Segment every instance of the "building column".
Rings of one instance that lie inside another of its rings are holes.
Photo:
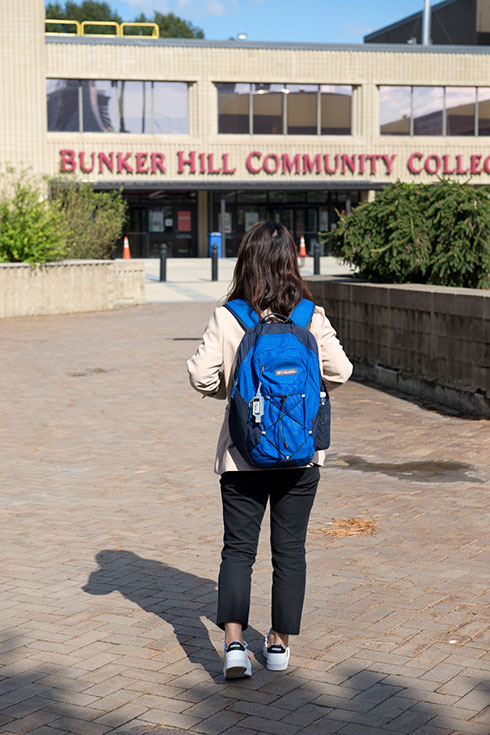
[[[206,257],[208,254],[208,234],[209,230],[208,219],[208,191],[197,191],[197,212],[198,224],[197,228],[198,236],[198,246],[197,251],[198,257]]]
[[[360,199],[361,203],[370,202],[374,201],[376,192],[375,191],[370,189],[371,190],[361,190],[361,195]]]
[[[43,0],[1,0],[1,23],[4,31],[0,48],[0,66],[3,70],[2,75],[2,95],[0,109],[0,160],[4,163],[14,163],[18,169],[31,167],[34,174],[46,174],[46,148],[47,136],[46,113],[44,8]]]

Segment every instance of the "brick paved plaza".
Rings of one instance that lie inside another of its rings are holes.
[[[490,430],[487,422],[442,414],[354,381],[333,395],[333,443],[322,476],[308,539],[309,580],[302,635],[293,641],[291,667],[284,673],[267,672],[260,652],[263,633],[267,630],[271,573],[265,527],[253,580],[252,626],[247,633],[255,670],[252,680],[224,683],[222,676],[222,634],[213,625],[217,571],[222,533],[218,481],[211,468],[223,404],[202,399],[189,388],[184,361],[194,350],[213,303],[158,303],[114,312],[4,320],[0,324],[2,367],[0,593],[0,732],[37,735],[172,734],[375,735],[382,732],[433,735],[490,734],[489,521]],[[321,532],[335,519],[354,517],[376,520],[377,535],[333,539]]]

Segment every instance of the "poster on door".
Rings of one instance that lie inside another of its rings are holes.
[[[225,212],[224,217],[224,230],[225,234],[231,234],[232,230],[232,222],[231,213],[229,212]],[[222,216],[220,212],[219,217],[219,229],[220,233],[223,229],[222,224]]]
[[[259,221],[259,213],[256,211],[247,211],[249,212],[245,212],[245,231],[248,231],[255,223]]]
[[[187,210],[178,210],[177,215],[177,226],[178,232],[191,232],[192,228],[191,211]]]
[[[149,228],[150,232],[164,232],[164,214],[163,210],[152,209],[149,213]]]

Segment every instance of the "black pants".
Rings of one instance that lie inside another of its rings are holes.
[[[244,630],[248,625],[252,565],[255,560],[261,524],[267,503],[270,498],[271,530],[271,544],[273,571],[272,596],[272,628],[278,633],[298,635],[305,592],[306,563],[305,558],[305,540],[308,522],[319,480],[319,467],[312,468],[225,472],[221,477],[224,529],[224,542],[219,577],[217,624],[222,630],[226,622],[241,621]]]

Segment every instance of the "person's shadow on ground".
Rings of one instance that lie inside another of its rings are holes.
[[[257,671],[252,680],[233,680],[229,683],[235,688],[240,681],[242,686],[256,688],[257,679],[272,707],[284,708],[284,723],[296,724],[303,733],[322,733],[336,732],[351,723],[352,731],[380,733],[410,731],[407,727],[420,727],[430,722],[430,727],[445,728],[445,713],[439,711],[438,705],[422,701],[407,688],[384,673],[359,667],[359,662],[346,662],[341,687],[328,687],[342,693],[341,697],[326,692],[322,687],[322,671],[311,671],[311,682],[296,673],[294,667],[285,673],[292,685],[283,687],[280,680],[275,684],[276,672],[266,672],[257,678]],[[216,683],[224,684],[222,660],[210,638],[208,630],[202,619],[207,618],[213,622],[216,602],[216,584],[213,580],[190,573],[154,560],[143,558],[130,551],[106,549],[96,554],[99,568],[91,574],[83,590],[89,594],[102,595],[117,591],[147,612],[154,614],[172,626],[178,642],[191,663],[200,665]],[[251,651],[260,651],[262,642],[261,634],[249,626],[246,635]],[[145,731],[128,723],[127,729],[117,730],[123,735],[143,735]],[[152,728],[151,732],[166,734],[177,730]],[[230,708],[245,715],[245,711],[230,704]],[[317,673],[320,687],[314,686]],[[162,639],[169,632],[162,629]],[[197,690],[205,682],[196,683]],[[445,729],[448,734],[455,730]],[[201,698],[209,696],[206,691]]]
[[[87,583],[81,588],[86,592],[93,595],[104,595],[117,591],[147,612],[155,614],[172,626],[178,642],[188,658],[192,663],[201,665],[214,679],[222,676],[223,662],[210,638],[208,630],[201,618],[208,618],[213,624],[216,605],[216,584],[214,580],[189,573],[155,560],[143,558],[130,551],[105,549],[97,553],[95,558],[100,568],[91,573]],[[246,634],[251,650],[263,639],[259,632],[249,627]]]

